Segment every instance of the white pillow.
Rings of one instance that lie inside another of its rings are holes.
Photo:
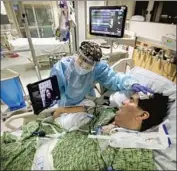
[[[134,67],[133,69],[129,70],[127,74],[128,74],[137,79],[141,85],[142,85],[146,86],[150,88],[154,91],[157,92],[162,93],[169,96],[169,98],[175,100],[176,98],[176,84],[172,82],[166,78],[150,71],[142,68],[140,67]],[[117,92],[112,94],[110,97],[110,101],[112,106],[119,107],[122,102],[131,96],[131,94],[130,92],[122,91],[121,92]]]
[[[130,74],[130,75],[138,80],[140,84],[146,86],[150,88],[154,91],[157,92],[165,94],[163,95],[168,95],[171,101],[172,99],[173,103],[169,104],[169,113],[170,113],[169,117],[173,117],[170,115],[174,115],[176,118],[176,113],[170,111],[174,109],[174,104],[176,107],[176,84],[164,77],[150,71],[143,68],[137,67],[135,67],[129,71],[128,74]]]
[[[134,67],[133,69],[129,70],[127,74],[129,74],[133,77],[137,79],[140,83],[141,84],[145,86],[147,86],[151,88],[156,92],[165,92],[163,91],[167,90],[172,87],[176,84],[166,78],[162,76],[145,69],[140,67]]]
[[[169,125],[166,125],[168,130],[169,135],[173,136],[175,135],[176,137],[176,84],[164,77],[145,69],[139,67],[135,67],[129,71],[128,74],[135,78],[139,81],[139,83],[145,86],[147,86],[156,92],[162,93],[169,96],[170,100],[174,100],[173,101],[170,105],[169,103],[169,114],[167,118],[169,122],[166,123]],[[170,141],[172,141],[172,145],[171,147],[166,149],[167,150],[158,150],[154,151],[156,166],[158,166],[158,169],[169,170],[176,170],[176,138],[174,138]]]

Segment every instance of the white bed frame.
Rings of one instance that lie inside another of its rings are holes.
[[[121,59],[111,66],[112,69],[116,72],[121,72],[126,73],[126,72],[134,67],[134,63],[132,59],[130,58],[123,58],[125,59]],[[104,87],[99,84],[99,88],[97,85],[95,86],[98,91],[99,92],[101,96],[100,99],[99,100],[104,100],[102,99],[101,98],[104,98],[106,96],[110,96],[111,92],[112,91],[107,91]]]

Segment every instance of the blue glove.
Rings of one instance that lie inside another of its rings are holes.
[[[140,91],[144,93],[145,94],[149,93],[154,94],[154,91],[147,87],[143,86],[139,84],[133,84],[132,87],[132,91],[136,92],[140,92]]]

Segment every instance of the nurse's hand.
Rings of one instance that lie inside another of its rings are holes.
[[[143,86],[139,84],[133,84],[132,87],[132,91],[137,92],[135,93],[142,92],[145,94],[149,93],[154,94],[154,91],[147,87]]]

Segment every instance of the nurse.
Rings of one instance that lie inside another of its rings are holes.
[[[144,93],[153,93],[152,90],[139,84],[137,80],[128,75],[121,73],[117,73],[113,71],[107,63],[107,62],[100,60],[102,56],[102,52],[100,46],[93,42],[87,41],[83,41],[79,49],[79,53],[76,56],[66,57],[63,58],[54,65],[51,72],[51,76],[56,75],[58,82],[61,95],[61,99],[59,102],[59,106],[68,106],[77,105],[85,99],[86,95],[95,96],[94,89],[94,84],[99,83],[106,88],[110,90],[117,91],[125,90],[130,91],[138,92],[142,91]]]

